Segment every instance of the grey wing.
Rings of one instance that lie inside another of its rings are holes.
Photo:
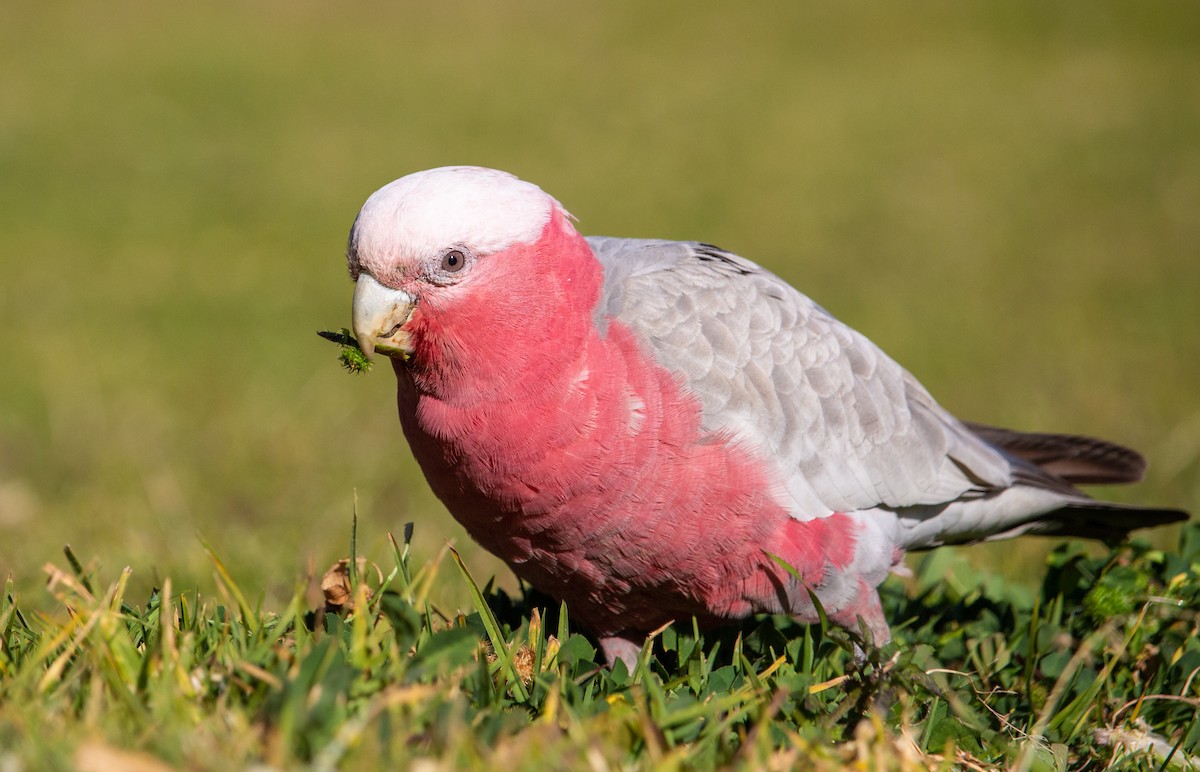
[[[1011,460],[946,413],[909,373],[870,342],[779,278],[742,257],[699,243],[603,238],[588,239],[605,271],[605,289],[595,314],[600,328],[615,318],[643,337],[662,366],[682,374],[701,401],[705,431],[729,434],[773,459],[797,518],[881,508],[893,510],[929,507],[984,497],[1013,484]]]

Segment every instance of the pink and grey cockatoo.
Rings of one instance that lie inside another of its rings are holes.
[[[908,551],[1036,533],[1118,539],[1131,529],[1186,519],[1180,511],[1126,507],[1092,500],[1073,485],[1139,480],[1145,464],[1135,451],[1078,436],[1025,433],[961,422],[940,407],[915,378],[870,342],[775,275],[739,255],[702,243],[580,236],[561,204],[538,187],[504,172],[474,167],[446,167],[412,174],[380,188],[363,205],[348,240],[354,332],[364,352],[392,356],[402,429],[433,491],[470,534],[540,592],[566,602],[572,617],[597,637],[608,660],[632,661],[649,630],[694,616],[708,626],[763,611],[817,620],[810,590],[834,622],[856,630],[861,617],[878,645],[890,639],[876,588]],[[773,554],[797,570],[802,582],[778,565]]]

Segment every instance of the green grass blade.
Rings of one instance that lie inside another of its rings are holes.
[[[244,595],[215,551],[203,537],[198,535],[198,538],[213,564],[222,585],[233,597],[237,605],[244,625],[248,633],[253,636],[258,630],[258,620],[254,610],[247,601]]]
[[[466,582],[473,601],[477,608],[492,646],[510,683],[510,686],[518,700],[523,703],[528,701],[528,695],[514,665],[511,652],[502,634],[499,624],[475,581],[456,550],[450,546],[449,551],[462,576]]]

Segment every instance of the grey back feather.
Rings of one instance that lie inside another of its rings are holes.
[[[704,431],[731,436],[775,463],[779,485],[799,519],[881,507],[893,510],[984,497],[1013,484],[1010,459],[944,411],[909,373],[870,342],[779,278],[746,259],[705,244],[595,237],[587,239],[605,270],[604,292],[596,310],[596,323],[603,332],[612,318],[639,334],[661,365],[682,375],[701,403]]]

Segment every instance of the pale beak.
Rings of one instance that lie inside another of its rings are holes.
[[[353,298],[353,331],[364,354],[369,360],[377,350],[389,356],[399,355],[406,360],[413,350],[411,336],[401,328],[409,320],[416,305],[416,298],[407,292],[386,287],[366,272],[359,274]]]

